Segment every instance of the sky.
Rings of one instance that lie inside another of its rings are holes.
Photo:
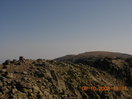
[[[92,51],[108,51],[121,52],[125,53],[132,54],[132,48],[131,44],[132,40],[132,0],[0,0],[0,60],[11,59],[15,59],[20,56],[24,56],[26,58],[38,59],[36,58],[52,59],[69,54],[75,54]]]

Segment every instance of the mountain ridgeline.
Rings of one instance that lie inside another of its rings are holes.
[[[76,55],[69,55],[52,60],[39,59],[35,60],[29,59],[25,59],[23,56],[19,57],[19,60],[13,59],[15,60],[7,60],[2,64],[0,66],[0,99],[132,99],[132,55],[110,52],[97,51],[95,52],[88,52]]]
[[[87,65],[95,68],[101,70],[105,71],[113,76],[114,76],[119,79],[125,79],[126,83],[131,86],[132,82],[132,55],[122,53],[114,52],[98,51],[95,51],[91,52],[87,52],[76,55],[67,55],[56,59],[54,60],[66,62],[71,62],[75,64],[82,65],[80,64],[85,65]]]

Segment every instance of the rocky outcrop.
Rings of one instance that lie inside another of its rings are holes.
[[[39,60],[32,60],[21,57],[19,60],[15,60],[9,61],[4,62],[3,65],[0,65],[0,99],[110,99],[114,98],[119,99],[131,99],[132,97],[132,87],[127,85],[126,82],[127,81],[130,83],[132,73],[130,68],[128,67],[125,68],[125,65],[123,61],[120,61],[121,62],[123,62],[119,65],[119,61],[120,60],[113,60],[105,58],[99,59],[94,59],[91,64],[91,65],[76,63],[76,64],[69,62],[62,62],[51,60],[37,59]],[[114,76],[118,70],[119,70],[123,70],[125,69],[129,69],[129,71],[127,75],[126,71],[122,71],[123,78],[122,79],[118,79],[118,77]],[[130,77],[130,79],[126,79],[125,76],[126,75],[126,77]],[[110,90],[106,90],[109,86]],[[114,74],[114,70],[117,70],[115,73]],[[104,67],[104,63],[105,65],[107,67]],[[119,88],[117,91],[117,87]],[[3,67],[6,66],[6,68]],[[110,70],[107,69],[109,68]]]

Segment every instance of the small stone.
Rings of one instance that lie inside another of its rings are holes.
[[[15,64],[16,62],[17,64],[17,60],[15,59],[13,59],[11,63]]]
[[[0,90],[2,93],[5,93],[9,91],[7,87],[3,86],[5,87],[1,87]]]
[[[2,73],[8,71],[6,69],[2,69],[1,71]]]
[[[14,78],[13,73],[5,72],[1,75],[4,77],[9,78],[13,78],[13,76]]]
[[[8,73],[7,76],[9,78],[13,78],[14,77],[13,73]]]
[[[24,75],[29,74],[25,71],[23,71],[22,74],[26,74]]]
[[[12,62],[10,60],[6,60],[3,64],[4,66],[7,65],[8,65]]]
[[[6,78],[2,76],[0,76],[0,81],[3,81],[1,82],[5,81]]]
[[[29,79],[26,77],[20,79],[23,81],[27,81]]]
[[[38,71],[36,71],[34,75],[37,77],[44,77],[44,74],[42,72]]]
[[[8,69],[6,68],[10,65],[5,65],[4,64],[3,69]]]
[[[12,88],[12,92],[14,95],[17,91],[17,89],[15,87],[13,90]]]
[[[25,58],[22,56],[19,57],[19,61],[20,61],[24,62]]]
[[[53,78],[53,79],[57,81],[58,77],[54,70],[52,70],[50,71]]]

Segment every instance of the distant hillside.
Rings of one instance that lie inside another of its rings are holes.
[[[115,52],[99,51],[94,51],[90,52],[87,52],[76,55],[68,55],[55,59],[56,60],[69,61],[73,60],[71,61],[76,60],[82,58],[89,58],[93,57],[100,58],[106,57],[111,58],[121,58],[125,59],[128,58],[132,58],[132,55],[127,54],[123,53]]]
[[[132,55],[122,53],[114,52],[98,51],[94,51],[92,52],[86,52],[81,54],[75,55],[69,55],[55,59],[56,61],[67,62],[68,62],[79,65],[85,65],[96,68],[96,69],[105,71],[106,72],[113,76],[114,76],[119,79],[122,80],[125,76],[126,81],[128,85],[132,86]]]

